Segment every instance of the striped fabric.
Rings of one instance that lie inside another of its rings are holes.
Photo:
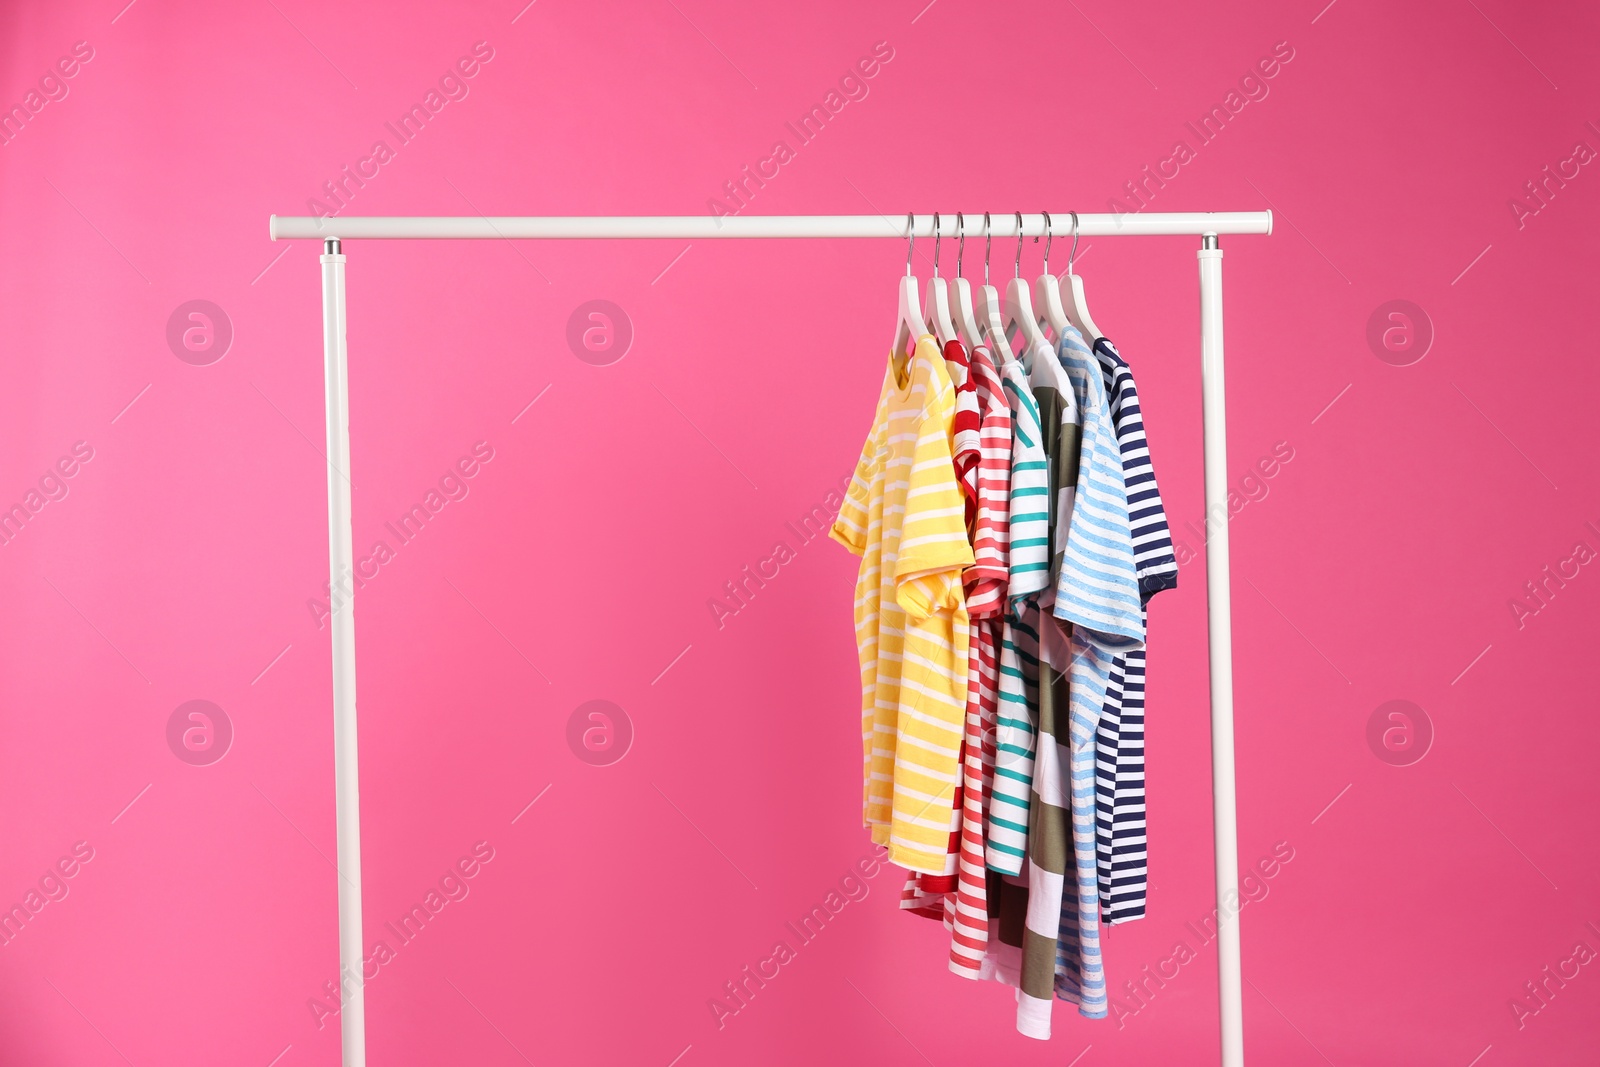
[[[1068,328],[1060,340],[1057,353],[1072,382],[1083,416],[1084,433],[1078,492],[1054,613],[1073,624],[1070,671],[1072,834],[1077,900],[1066,894],[1061,909],[1056,995],[1079,1004],[1081,1014],[1095,1018],[1107,1012],[1106,982],[1100,952],[1095,738],[1116,654],[1143,656],[1145,618],[1138,580],[1123,463],[1099,364],[1075,329]]]
[[[1032,647],[1041,662],[1035,665],[1037,734],[1028,837],[1027,897],[1022,946],[1022,968],[1017,1005],[1017,1029],[1024,1035],[1046,1040],[1051,1034],[1051,1007],[1055,992],[1062,902],[1069,872],[1074,878],[1070,820],[1071,801],[1066,774],[1069,767],[1070,719],[1067,641],[1051,613],[1074,507],[1082,435],[1078,400],[1070,380],[1050,347],[1040,345],[1022,356],[1040,413],[1042,440],[1048,471],[1050,586],[1041,594],[1031,629],[1038,636]]]
[[[976,563],[964,576],[972,634],[970,646],[960,819],[950,853],[958,874],[948,885],[942,877],[910,871],[903,888],[899,907],[921,916],[942,919],[951,936],[950,969],[973,980],[987,977],[989,914],[984,848],[984,829],[995,763],[994,731],[998,693],[998,653],[1008,576],[1007,557],[1012,432],[1010,410],[1000,377],[985,346],[975,348],[969,360],[963,347],[945,347],[947,366],[957,384],[970,375],[982,413],[980,428],[981,458],[977,472],[978,512],[971,533]]]
[[[1100,896],[1103,920],[1112,925],[1145,916],[1148,875],[1147,869],[1145,747],[1145,652],[1137,651],[1114,660],[1097,736],[1097,840]],[[1178,566],[1174,557],[1168,524],[1153,469],[1142,418],[1142,411],[1132,372],[1110,341],[1101,337],[1092,348],[1099,363],[1122,456],[1136,564],[1142,598],[1146,605],[1155,592],[1176,587]]]
[[[1157,484],[1147,442],[1140,401],[1131,369],[1109,339],[1101,338],[1095,342],[1093,351],[1101,369],[1112,420],[1122,456],[1135,558],[1140,587],[1146,601],[1156,593],[1177,587],[1178,565],[1175,559],[1167,518]]]
[[[1049,483],[1038,409],[1021,363],[1007,359],[999,371],[1012,419],[1012,457],[1010,491],[1008,608],[1002,621],[999,672],[1000,693],[995,732],[995,765],[987,824],[985,857],[988,868],[1002,874],[1019,875],[1026,857],[1035,732],[1032,709],[1037,706],[1037,612],[1031,610],[1049,582]]]
[[[967,352],[959,340],[952,340],[945,345],[942,354],[955,391],[955,409],[952,425],[952,458],[957,480],[960,485],[965,509],[965,521],[970,534],[976,522],[978,491],[978,471],[981,455],[981,408],[971,374]]]
[[[972,535],[975,564],[965,575],[969,615],[973,618],[998,618],[1003,610],[1008,583],[1012,418],[1000,378],[987,347],[977,346],[968,364],[981,411],[978,483],[979,518]]]
[[[975,347],[970,364],[983,412],[981,432],[982,454],[979,476],[979,520],[974,550],[977,563],[967,574],[968,606],[974,633],[969,666],[963,788],[963,805],[957,891],[946,898],[945,913],[951,932],[950,970],[972,980],[985,977],[989,924],[984,822],[990,806],[995,759],[995,735],[998,700],[998,658],[1007,588],[1013,424],[1002,381],[985,346]]]
[[[891,356],[874,424],[831,535],[862,558],[856,589],[855,616],[863,686],[864,819],[875,843],[887,845],[890,860],[909,869],[940,873],[944,870],[952,808],[961,773],[959,755],[964,727],[969,626],[960,577],[974,561],[963,522],[964,506],[954,472],[951,443],[956,394],[936,343],[924,335],[903,367]]]
[[[1049,609],[1054,603],[1057,581],[1066,548],[1068,528],[1062,517],[1072,515],[1081,438],[1080,415],[1072,384],[1049,345],[1041,345],[1020,359],[1028,372],[1030,387],[1039,408],[1047,461],[1050,509],[1049,528],[1049,584],[1038,600],[1041,608]],[[1048,649],[1056,643],[1048,630],[1041,630],[1041,638]],[[1058,671],[1065,671],[1063,660],[1056,665]]]
[[[1038,708],[1038,742],[1035,756],[1027,880],[1028,890],[1022,946],[1022,970],[1017,999],[1017,1030],[1026,1036],[1043,1040],[1051,1037],[1051,1008],[1054,997],[1064,884],[1071,857],[1068,826],[1069,800],[1063,783],[1064,758],[1059,738],[1067,725],[1067,684],[1048,664],[1042,664]],[[1044,617],[1041,624],[1054,627],[1054,623]]]
[[[987,531],[980,537],[980,468],[982,457],[982,411],[966,347],[956,338],[945,343],[942,354],[955,391],[956,407],[953,420],[952,455],[954,470],[962,491],[969,544],[974,548],[975,565],[962,576],[970,621],[978,617],[971,600],[974,584],[982,579],[992,585],[996,577],[992,552],[981,556],[977,550],[981,541],[986,547],[994,541],[992,518],[986,525]],[[902,896],[901,907],[934,918],[944,918],[943,895],[955,892],[963,806],[964,782],[958,785],[953,807],[945,869],[941,874],[910,872]],[[981,655],[976,629],[969,639],[968,708],[979,698],[974,677],[976,659]],[[980,565],[986,569],[986,576],[975,573]],[[963,766],[966,757],[963,740]]]
[[[1071,795],[1071,836],[1075,885],[1061,896],[1059,915],[1056,976],[1056,996],[1079,1005],[1080,1014],[1095,1019],[1108,1014],[1107,986],[1100,947],[1099,908],[1096,856],[1095,730],[1113,655],[1084,639],[1092,634],[1082,627],[1073,627],[1070,680],[1070,752],[1062,752],[1068,760]]]
[[[1145,651],[1130,651],[1114,659],[1096,739],[1097,847],[1102,918],[1109,925],[1141,918],[1146,914],[1148,873],[1145,768]]]
[[[1039,651],[1037,594],[1013,603],[1002,623],[1002,638],[999,668],[1001,692],[996,724],[996,765],[986,837],[986,865],[992,870],[1004,875],[1020,875],[1026,867],[1027,845],[1036,742],[1039,681]]]
[[[1077,484],[1079,497],[1072,513],[1061,566],[1056,578],[1054,616],[1080,627],[1087,640],[1113,653],[1142,647],[1145,634],[1144,614],[1136,570],[1121,452],[1111,422],[1100,366],[1076,329],[1068,326],[1057,349],[1060,364],[1071,380],[1082,411],[1083,443]]]
[[[1030,837],[1030,863],[1021,986],[1018,997],[1017,1028],[1023,1035],[1047,1040],[1051,1034],[1051,1005],[1053,996],[1076,1004],[1084,1017],[1101,1018],[1108,1014],[1107,988],[1100,946],[1095,855],[1094,794],[1094,724],[1111,655],[1074,632],[1069,641],[1069,672],[1059,675],[1048,662],[1041,665],[1040,746],[1036,764],[1035,828]]]
[[[1064,398],[1061,437],[1050,450],[1064,466],[1075,454],[1068,438],[1079,432],[1075,477],[1070,470],[1063,476],[1055,536],[1060,548],[1050,619],[1041,620],[1043,651],[1039,741],[1035,769],[1035,813],[1030,839],[1029,893],[1018,1016],[1018,1031],[1033,1037],[1049,1036],[1051,994],[1078,1004],[1079,1013],[1094,1019],[1108,1014],[1106,983],[1100,951],[1095,779],[1095,737],[1114,655],[1142,647],[1144,631],[1121,460],[1098,364],[1076,330],[1067,330],[1053,355],[1071,390]],[[1072,624],[1066,640],[1058,622]],[[1066,481],[1075,481],[1073,493],[1065,492]]]

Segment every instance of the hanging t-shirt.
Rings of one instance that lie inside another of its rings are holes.
[[[977,346],[972,353],[971,370],[983,413],[981,434],[982,456],[979,472],[979,521],[974,550],[977,563],[968,573],[966,587],[973,632],[968,677],[969,692],[964,755],[963,802],[956,892],[945,898],[945,917],[951,932],[950,970],[973,980],[984,977],[989,932],[988,881],[985,854],[985,819],[990,807],[995,757],[999,654],[1008,580],[1010,497],[1013,438],[1011,413],[1003,385],[986,346]]]
[[[1113,656],[1142,646],[1144,632],[1121,461],[1098,365],[1076,329],[1065,330],[1054,354],[1069,384],[1081,434],[1073,493],[1059,497],[1066,505],[1058,516],[1055,535],[1060,551],[1050,618],[1041,627],[1046,662],[1041,668],[1039,739],[1035,762],[1034,817],[1030,837],[1029,893],[1017,1027],[1028,1036],[1049,1036],[1051,994],[1078,1004],[1080,1014],[1099,1018],[1107,1014],[1106,982],[1100,953],[1095,815],[1095,736]],[[1064,660],[1054,657],[1051,645],[1063,646]],[[1069,638],[1052,621],[1071,624]],[[1058,444],[1057,455],[1071,452]]]
[[[1050,1009],[1054,996],[1058,950],[1058,927],[1066,874],[1071,866],[1070,804],[1063,790],[1063,776],[1068,762],[1061,750],[1067,727],[1066,638],[1051,612],[1073,512],[1082,435],[1078,400],[1072,384],[1050,346],[1040,343],[1021,355],[1041,418],[1041,443],[1046,457],[1050,523],[1048,533],[1049,583],[1025,629],[1024,663],[1036,701],[1032,709],[1037,727],[1029,816],[1027,890],[1022,937],[1017,1022],[1019,1033],[1046,1040],[1050,1035]]]
[[[952,464],[952,440],[955,391],[934,338],[922,336],[909,360],[891,357],[873,425],[831,536],[862,558],[856,589],[855,618],[863,688],[864,819],[875,843],[887,845],[890,860],[914,870],[943,872],[948,846],[950,819],[960,775],[959,755],[964,726],[969,627],[960,574],[974,562],[963,521],[964,507]]]
[[[1145,746],[1145,692],[1146,652],[1140,649],[1115,658],[1097,735],[1097,839],[1099,888],[1103,922],[1110,925],[1145,916],[1148,878],[1147,856]],[[1108,339],[1099,338],[1093,346],[1107,393],[1114,427],[1122,457],[1136,567],[1145,607],[1157,591],[1176,587],[1178,567],[1144,429],[1141,406],[1131,369]]]
[[[1020,875],[1026,855],[1035,736],[1034,711],[1037,705],[1037,597],[1049,584],[1049,471],[1043,447],[1039,411],[1020,360],[1008,359],[998,368],[1012,418],[1012,453],[1009,524],[1007,609],[1002,620],[999,671],[999,697],[995,730],[995,762],[986,828],[986,863],[989,869],[1007,875]]]
[[[976,563],[963,577],[970,622],[980,616],[972,601],[973,589],[981,580],[986,587],[995,581],[993,562],[980,551],[980,541],[992,541],[993,533],[980,533],[980,526],[992,528],[994,520],[980,518],[980,468],[982,457],[982,405],[975,386],[970,358],[962,341],[954,338],[944,344],[942,354],[955,391],[956,407],[953,421],[952,456],[955,473],[962,490],[969,545],[973,546]],[[940,873],[910,872],[902,889],[901,908],[931,918],[945,919],[944,896],[956,890],[965,772],[951,811],[951,825],[945,869]],[[969,636],[968,708],[979,698],[970,663],[980,654],[980,633],[975,627]],[[963,739],[962,766],[967,757]]]
[[[972,534],[975,565],[964,574],[969,614],[973,618],[997,618],[1002,614],[1008,585],[1012,419],[1003,386],[988,349],[980,345],[974,349],[968,364],[981,415],[979,438],[980,459],[977,471],[977,494],[980,512]]]
[[[1069,324],[1055,352],[1073,387],[1082,413],[1083,441],[1071,529],[1065,543],[1063,560],[1056,578],[1054,615],[1092,633],[1091,642],[1114,653],[1142,647],[1145,631],[1120,450],[1111,421],[1108,401],[1099,366],[1079,332]],[[1084,508],[1084,493],[1090,493],[1088,508]]]

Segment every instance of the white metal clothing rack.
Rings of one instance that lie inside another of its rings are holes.
[[[1207,583],[1220,1032],[1222,1067],[1243,1067],[1243,1051],[1228,528],[1225,521],[1211,528],[1210,515],[1228,513],[1220,234],[1271,234],[1273,214],[1266,212],[1083,214],[1075,217],[1080,236],[1149,235],[1199,235],[1200,325],[1207,547]],[[343,239],[911,238],[936,236],[932,214],[896,220],[879,215],[757,216],[270,217],[271,238],[323,240],[322,279],[331,581],[338,583],[353,564],[344,256]],[[362,919],[354,619],[352,603],[331,617],[340,963],[342,1060],[345,1067],[365,1067]],[[986,232],[1001,237],[1046,236],[1051,223],[1047,214],[1008,214],[994,220]]]

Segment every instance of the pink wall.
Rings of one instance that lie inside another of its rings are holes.
[[[0,551],[3,899],[50,899],[0,951],[0,1062],[20,1064],[336,1064],[338,1025],[307,1006],[337,970],[328,638],[309,606],[327,575],[317,249],[267,241],[267,214],[298,214],[345,165],[368,173],[353,214],[694,213],[783,138],[794,152],[749,204],[751,213],[1105,208],[1147,165],[1169,174],[1152,210],[1276,208],[1276,235],[1226,241],[1231,473],[1247,502],[1233,519],[1242,861],[1293,851],[1243,911],[1248,1045],[1257,1064],[1554,1064],[1592,1061],[1600,1004],[1594,644],[1600,599],[1593,323],[1600,126],[1592,5],[1480,3],[1118,4],[765,6],[695,0],[629,5],[242,4],[9,4],[0,103],[42,106],[0,152],[0,304],[5,336],[0,503],[43,503]],[[367,940],[394,950],[367,988],[372,1063],[1199,1064],[1215,1062],[1214,951],[1192,927],[1212,906],[1194,240],[1092,240],[1080,253],[1096,316],[1137,367],[1168,505],[1193,558],[1153,609],[1150,690],[1152,915],[1106,939],[1118,1020],[1089,1024],[1061,1006],[1050,1047],[1015,1035],[1008,992],[947,975],[940,929],[896,913],[889,872],[720,1029],[706,1005],[869,851],[861,827],[848,555],[789,531],[850,470],[872,407],[903,247],[893,242],[349,244],[356,543],[391,547],[358,599]],[[624,308],[634,337],[620,362],[579,360],[565,339],[573,310],[599,298]],[[568,718],[593,699],[622,708],[633,737],[623,761],[594,766],[569,747]],[[892,56],[811,144],[786,130],[880,42]],[[796,557],[720,629],[706,602],[783,539]],[[487,58],[409,144],[387,129],[476,45]],[[1427,354],[1369,346],[1369,320],[1391,300],[1411,301],[1431,325]],[[1292,52],[1209,144],[1189,129],[1276,48]],[[1423,759],[1368,743],[1373,715],[1400,699],[1433,737]],[[233,336],[190,353],[180,339],[189,300],[220,306]],[[410,944],[385,928],[443,880],[452,899]],[[454,496],[409,544],[385,528],[442,481]],[[221,708],[211,748],[168,723],[194,699]],[[1123,986],[1147,966],[1170,977],[1137,1000]],[[1270,480],[1246,480],[1275,447],[1294,453]]]

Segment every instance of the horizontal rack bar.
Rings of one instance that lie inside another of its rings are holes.
[[[269,226],[271,239],[516,239],[907,238],[908,219],[881,215],[691,216],[480,216],[316,217],[272,215]],[[1272,211],[1249,212],[1095,213],[1078,215],[1078,234],[1084,237],[1134,235],[1271,234]],[[1023,213],[1019,234],[1017,214],[991,214],[989,235],[1002,238],[1045,236],[1046,224],[1044,213]],[[1050,213],[1050,231],[1057,238],[1072,236],[1072,212]],[[965,213],[965,235],[972,239],[984,236],[983,213]],[[916,213],[914,237],[934,237],[934,214]],[[956,214],[940,213],[940,235],[956,237]]]

